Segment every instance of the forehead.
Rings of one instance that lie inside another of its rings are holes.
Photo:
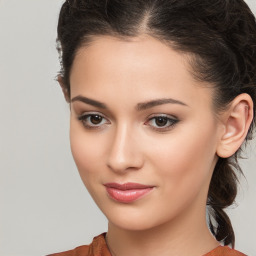
[[[89,46],[80,48],[74,60],[70,78],[71,90],[71,97],[84,93],[102,97],[114,92],[120,96],[128,97],[133,91],[133,98],[142,94],[145,99],[158,97],[162,97],[165,95],[178,98],[181,97],[191,99],[193,98],[197,100],[200,93],[208,94],[208,97],[212,93],[208,86],[205,87],[202,83],[195,80],[192,74],[187,55],[177,52],[170,47],[156,39],[149,36],[144,36],[123,40],[108,36],[103,36],[99,37],[95,37]]]
[[[109,36],[99,36],[94,38],[87,47],[81,47],[76,54],[73,65],[73,71],[77,63],[88,68],[84,72],[94,71],[95,65],[101,71],[118,70],[119,74],[122,69],[130,74],[148,73],[152,74],[169,72],[170,70],[175,68],[177,72],[179,67],[181,72],[185,71],[183,75],[190,69],[186,56],[187,55],[176,52],[169,46],[152,37],[144,35],[139,37],[131,38],[125,40]]]

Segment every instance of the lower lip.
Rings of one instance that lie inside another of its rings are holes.
[[[153,188],[150,187],[150,188],[137,189],[121,190],[115,188],[107,187],[106,188],[107,191],[109,196],[116,201],[123,203],[130,203],[137,200],[141,198],[150,192]]]

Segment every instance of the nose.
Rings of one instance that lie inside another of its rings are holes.
[[[120,173],[124,173],[129,170],[137,170],[141,169],[144,163],[143,154],[139,147],[140,141],[138,135],[130,130],[127,125],[123,125],[115,128],[117,129],[113,133],[112,140],[110,144],[110,147],[108,155],[107,164],[110,169],[115,172]]]

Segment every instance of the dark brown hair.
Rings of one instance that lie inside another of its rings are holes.
[[[149,35],[169,45],[175,50],[186,53],[192,57],[191,64],[195,78],[201,81],[209,82],[215,89],[214,104],[217,111],[225,109],[232,100],[241,93],[248,93],[256,106],[256,27],[255,18],[246,3],[242,0],[104,0],[67,0],[62,6],[59,18],[57,43],[62,67],[60,74],[69,94],[70,86],[69,77],[75,55],[79,48],[88,44],[92,41],[94,36],[110,35],[124,40],[144,34]],[[227,159],[219,158],[212,176],[208,194],[207,204],[209,208],[209,228],[218,241],[222,241],[226,245],[231,244],[234,248],[235,237],[231,222],[224,209],[233,204],[236,196],[238,179],[235,171],[242,172],[238,163],[239,150],[235,155]],[[251,138],[255,121],[255,117],[248,133],[247,139]]]

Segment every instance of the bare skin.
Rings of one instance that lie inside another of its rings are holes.
[[[75,58],[70,76],[71,88],[70,102],[71,106],[70,136],[72,152],[81,177],[90,194],[109,221],[107,240],[112,255],[122,256],[153,255],[197,256],[205,254],[220,245],[208,230],[206,220],[206,202],[209,185],[213,171],[219,156],[233,154],[241,144],[245,136],[252,118],[250,99],[245,94],[237,99],[227,112],[218,118],[214,112],[212,98],[213,90],[194,80],[186,58],[157,40],[147,36],[142,36],[129,41],[123,41],[110,37],[98,37],[89,47],[80,49]],[[149,193],[132,202],[121,202],[112,198],[107,191],[105,184],[114,182],[120,184],[130,182],[144,184],[152,187]]]

